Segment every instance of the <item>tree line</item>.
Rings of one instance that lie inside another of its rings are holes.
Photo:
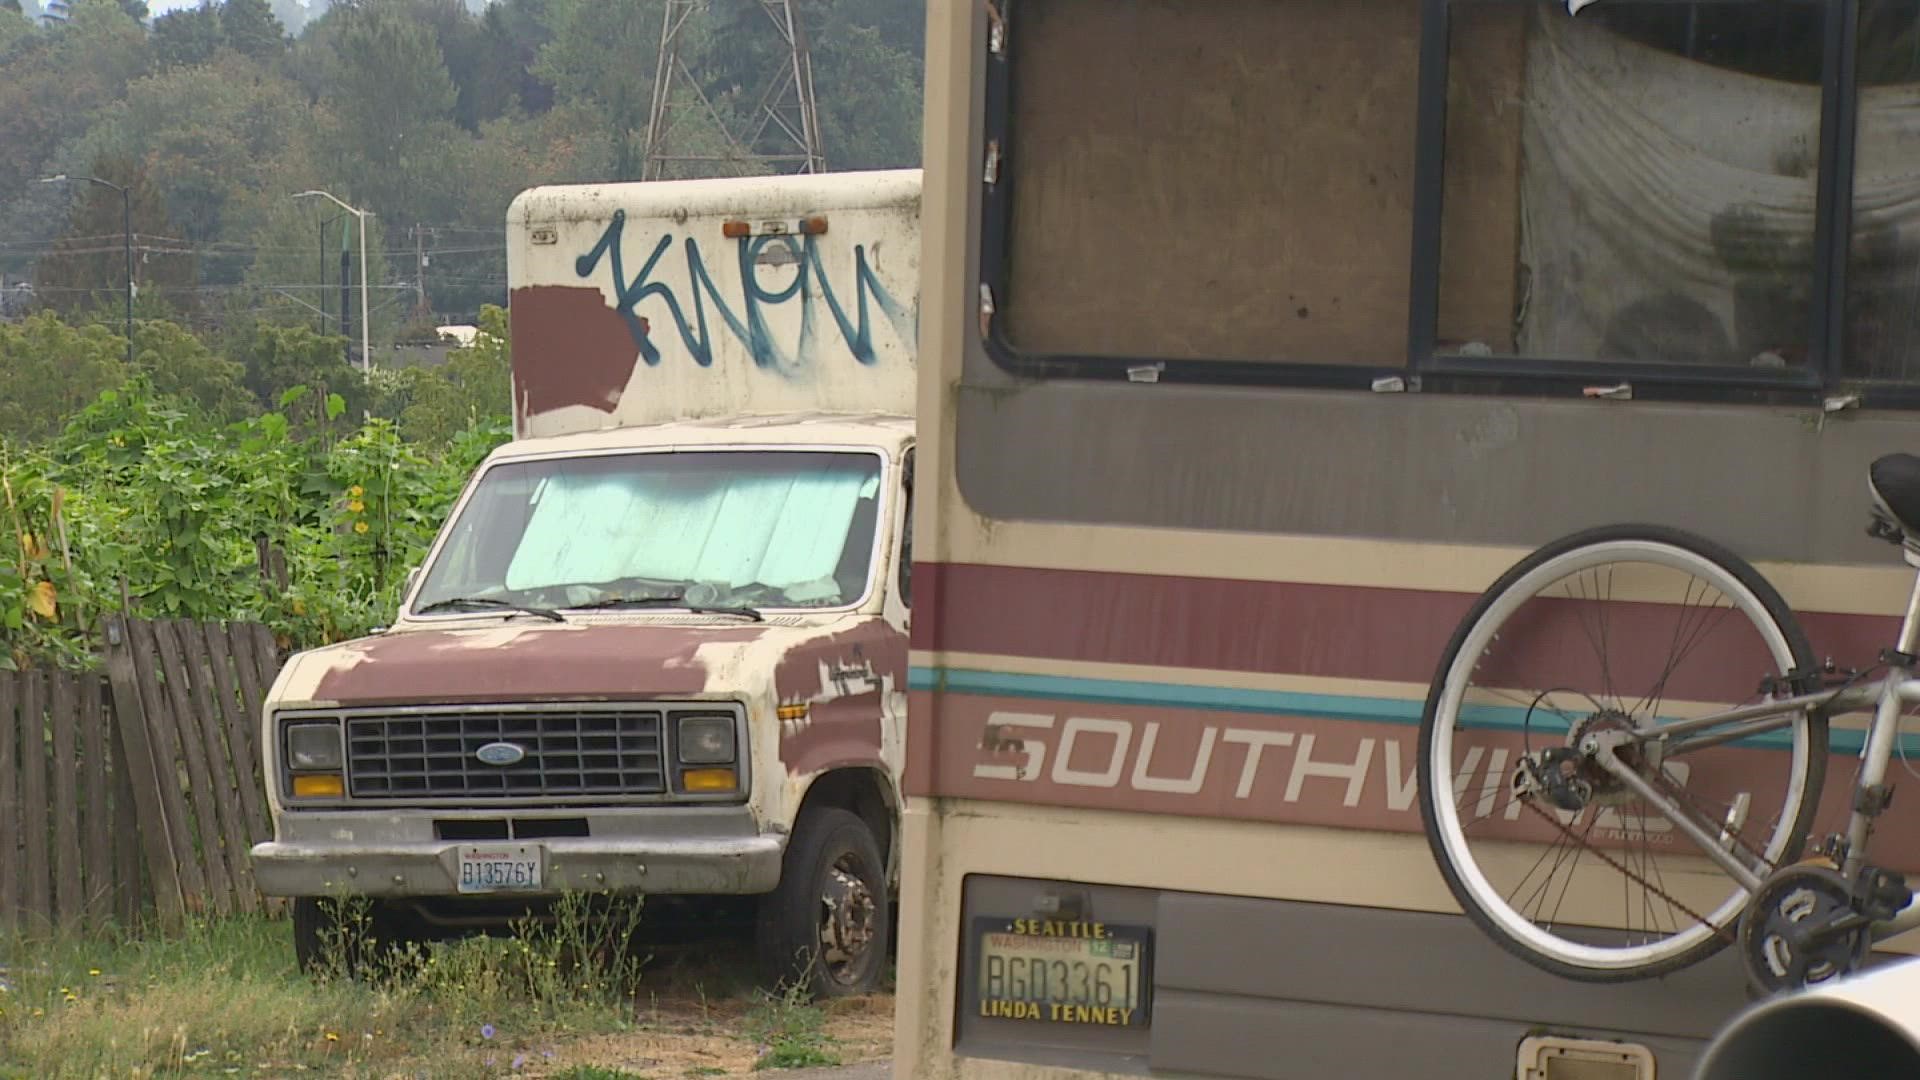
[[[311,10],[285,0],[223,0],[150,18],[139,0],[77,0],[66,23],[33,22],[17,0],[0,0],[0,231],[0,292],[9,313],[48,307],[69,317],[118,314],[125,275],[121,193],[86,181],[38,182],[54,175],[98,177],[126,189],[133,239],[136,316],[207,326],[261,320],[341,332],[340,272],[359,275],[358,223],[326,199],[293,197],[318,188],[374,213],[367,227],[375,329],[383,340],[418,336],[431,320],[471,322],[482,303],[504,304],[504,212],[515,193],[538,183],[640,180],[666,0],[496,0],[477,11],[457,0],[316,0]],[[800,0],[796,7],[810,46],[824,153],[830,170],[917,164],[923,10],[911,0]],[[721,159],[673,166],[672,177],[763,172],[736,152],[776,150],[779,134],[770,125],[759,146],[742,145],[784,45],[758,0],[712,0],[679,37],[681,58],[694,79],[675,96],[675,150]],[[301,22],[291,35],[275,8]],[[348,317],[358,319],[357,281]]]

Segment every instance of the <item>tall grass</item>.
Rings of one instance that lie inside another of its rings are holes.
[[[623,923],[570,896],[558,902],[549,921],[521,923],[509,934],[403,946],[377,972],[350,980],[337,971],[310,978],[295,969],[286,922],[248,916],[201,922],[178,936],[149,940],[0,941],[0,1076],[8,1080],[113,1077],[284,1075],[300,1072],[349,1077],[510,1075],[539,1060],[557,1036],[623,1030],[631,1026],[642,963],[630,950],[637,908]],[[351,935],[364,914],[349,907],[343,922]]]

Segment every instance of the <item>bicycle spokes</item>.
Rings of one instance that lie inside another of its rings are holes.
[[[1710,938],[1726,940],[1744,904],[1743,879],[1756,882],[1782,861],[1805,801],[1806,731],[1789,725],[1675,755],[1641,730],[1670,720],[1716,713],[1750,700],[1761,677],[1790,672],[1797,658],[1763,602],[1724,569],[1687,552],[1624,543],[1611,550],[1597,545],[1548,559],[1486,600],[1448,664],[1429,741],[1433,784],[1453,797],[1435,808],[1435,843],[1459,881],[1456,889],[1510,940],[1556,963],[1586,969],[1630,969],[1669,961]]]

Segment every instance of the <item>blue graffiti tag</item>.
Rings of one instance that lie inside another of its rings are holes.
[[[691,326],[681,300],[667,283],[649,280],[675,238],[663,234],[634,278],[624,276],[621,247],[626,212],[618,210],[593,248],[575,260],[577,276],[589,278],[606,258],[616,292],[616,304],[643,359],[650,366],[659,364],[662,355],[652,340],[648,322],[635,313],[639,303],[657,296],[670,313],[683,343],[698,365],[712,366],[712,339],[705,298],[710,298],[722,323],[750,352],[757,367],[789,367],[798,359],[784,356],[766,320],[767,310],[798,298],[801,305],[800,353],[812,338],[814,296],[822,299],[851,355],[864,366],[876,364],[870,303],[879,309],[903,340],[912,341],[918,317],[891,296],[869,265],[864,245],[855,245],[855,301],[852,319],[827,279],[815,235],[743,237],[736,240],[744,316],[730,307],[709,272],[697,240],[684,238],[693,313]],[[792,283],[774,292],[762,287],[754,270],[769,244],[782,244],[798,268]]]

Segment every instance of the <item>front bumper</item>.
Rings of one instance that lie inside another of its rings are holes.
[[[591,835],[532,839],[464,840],[436,838],[435,820],[501,817],[497,814],[450,814],[434,812],[293,812],[280,816],[278,839],[253,846],[250,855],[255,882],[263,894],[273,896],[455,897],[550,896],[570,891],[663,894],[761,894],[778,884],[786,838],[756,831],[751,817],[740,808],[650,809],[590,815]],[[533,892],[473,894],[458,891],[458,849],[471,843],[488,847],[527,845],[543,849],[543,888]]]

